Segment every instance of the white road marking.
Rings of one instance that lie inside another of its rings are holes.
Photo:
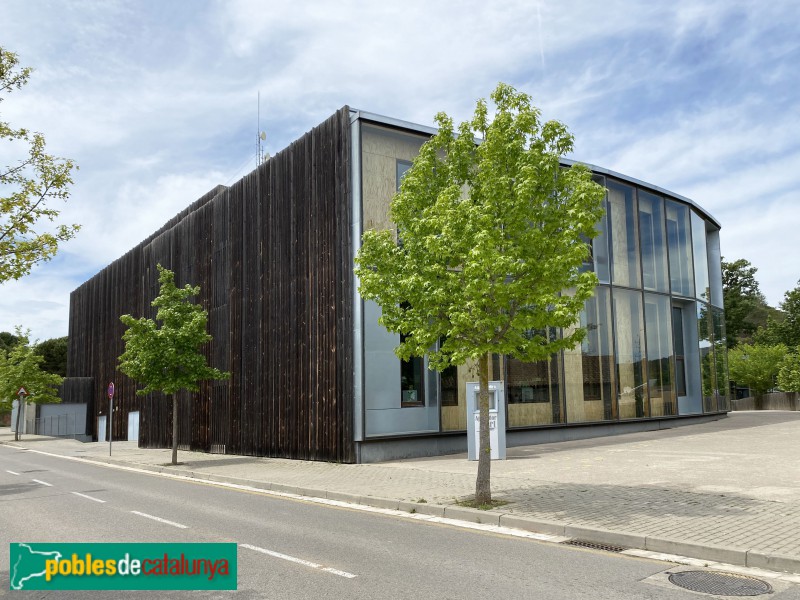
[[[247,544],[239,544],[240,547],[249,549],[277,558],[312,568],[317,569],[343,577],[351,579],[357,577],[357,575],[329,567],[323,567],[322,565],[309,561],[284,554],[274,551]]]
[[[90,496],[79,492],[73,492],[75,491],[71,492],[71,493],[77,496],[93,501],[100,503],[106,503],[106,501],[101,499]]]
[[[184,525],[171,521],[158,517],[137,511],[130,511],[131,513],[136,514],[143,517],[151,519],[155,521],[173,526],[179,528],[183,529],[187,529],[188,527]]]
[[[200,479],[193,477],[103,462],[82,457],[76,457],[25,448],[12,443],[0,444],[18,450],[29,451],[33,453],[82,463],[102,467],[200,484],[259,493],[265,495],[299,500],[306,502],[398,517],[404,519],[425,521],[465,529],[481,530],[516,537],[526,538],[549,543],[560,543],[570,538],[478,523],[467,522],[421,514],[374,507],[329,499],[261,489],[251,486]],[[620,554],[661,561],[691,565],[698,559],[632,549]],[[772,572],[772,577],[778,580],[800,584],[800,575],[782,572]],[[703,564],[729,566],[722,563],[714,563],[702,560]]]
[[[48,487],[53,487],[53,485],[44,481],[36,479],[32,479],[32,481]]]
[[[19,473],[10,470],[6,470],[6,472],[13,475],[17,475],[18,477]]]

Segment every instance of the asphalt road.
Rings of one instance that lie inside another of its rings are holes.
[[[163,477],[59,458],[0,445],[0,595],[43,598],[164,598],[181,597],[206,598],[340,598],[489,599],[541,598],[547,600],[584,598],[603,599],[692,599],[698,595],[647,580],[669,570],[674,565],[659,562],[373,513]],[[239,575],[237,592],[9,592],[9,542],[237,542]],[[770,598],[800,599],[800,586],[790,586]]]

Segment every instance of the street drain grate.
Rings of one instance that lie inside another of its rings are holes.
[[[684,589],[709,594],[725,596],[754,596],[771,593],[773,589],[768,583],[748,576],[724,573],[701,571],[684,571],[668,575],[670,582]]]
[[[561,543],[568,545],[579,547],[592,549],[618,553],[626,550],[626,548],[608,544],[600,543],[577,539],[571,539]]]

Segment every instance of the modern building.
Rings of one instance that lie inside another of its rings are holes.
[[[393,352],[400,339],[379,325],[380,308],[359,298],[352,264],[363,230],[392,227],[387,210],[403,174],[433,129],[345,107],[230,187],[217,187],[72,293],[66,401],[86,401],[90,432],[97,438],[105,438],[109,405],[105,392],[109,381],[116,382],[115,412],[111,420],[115,440],[137,433],[140,446],[167,447],[171,440],[171,405],[158,395],[136,397],[134,383],[117,371],[117,357],[123,352],[121,314],[154,316],[150,303],[157,293],[157,262],[175,271],[177,283],[199,285],[213,340],[206,349],[211,365],[232,372],[230,380],[203,384],[200,393],[180,397],[179,447],[226,453],[351,462],[462,451],[466,449],[466,385],[472,378],[467,367],[451,367],[440,374],[428,369],[424,357],[401,362]],[[580,317],[589,334],[581,346],[536,363],[524,363],[507,356],[493,356],[489,378],[502,383],[509,445],[665,427],[722,416],[730,409],[723,310],[719,223],[692,200],[627,176],[592,166],[595,178],[608,189],[605,214],[585,268],[595,270],[601,283]]]

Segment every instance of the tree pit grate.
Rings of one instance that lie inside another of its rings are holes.
[[[591,549],[604,551],[618,553],[627,549],[628,548],[609,544],[594,542],[586,540],[575,539],[571,539],[561,543],[567,545]]]
[[[704,571],[683,571],[669,575],[669,581],[679,587],[696,592],[724,596],[734,596],[743,597],[773,593],[771,585],[764,581],[751,577],[735,574]]]

